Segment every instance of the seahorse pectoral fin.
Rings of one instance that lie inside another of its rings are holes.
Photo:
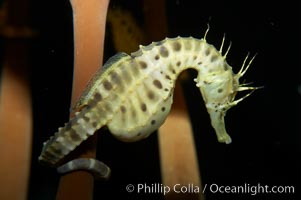
[[[218,141],[222,143],[230,144],[232,140],[231,141],[231,137],[227,134],[224,121],[225,114],[223,111],[207,108],[209,114],[211,119],[211,124],[212,126],[215,130],[217,137]]]

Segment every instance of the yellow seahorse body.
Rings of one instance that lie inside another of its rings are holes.
[[[113,56],[95,76],[90,83],[76,106],[84,108],[64,127],[59,129],[58,133],[45,143],[43,150],[39,158],[42,161],[54,166],[63,158],[73,150],[83,141],[103,126],[107,126],[112,134],[117,138],[123,141],[136,141],[145,138],[161,126],[169,113],[172,104],[173,96],[173,92],[178,75],[184,70],[192,68],[198,72],[198,77],[194,79],[203,97],[208,112],[211,118],[211,123],[217,134],[218,141],[225,143],[230,143],[231,139],[225,130],[224,117],[227,110],[241,101],[249,95],[235,101],[235,96],[238,91],[247,90],[254,90],[258,88],[254,87],[246,87],[239,84],[239,80],[244,74],[250,65],[253,59],[245,66],[246,59],[240,71],[236,74],[233,73],[232,67],[227,64],[226,58],[229,48],[223,56],[222,51],[224,40],[219,51],[213,46],[209,44],[203,39],[176,37],[178,38],[168,38],[159,42],[154,42],[147,46],[140,46],[139,50],[129,55],[122,53]],[[77,169],[73,165],[68,167],[72,169]]]

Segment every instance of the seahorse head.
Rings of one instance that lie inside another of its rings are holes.
[[[196,80],[198,88],[199,87],[206,105],[206,107],[211,119],[211,124],[215,130],[217,137],[218,141],[227,144],[231,143],[231,137],[227,134],[224,122],[224,118],[226,114],[227,110],[236,105],[250,95],[252,92],[239,99],[235,100],[237,92],[245,90],[255,90],[259,87],[246,87],[245,84],[240,84],[239,80],[245,73],[254,59],[254,57],[250,60],[249,64],[245,67],[246,59],[247,61],[248,55],[245,59],[240,71],[236,74],[234,74],[231,67],[224,61],[219,69],[224,69],[208,73],[204,76],[205,75],[200,76],[200,74]]]

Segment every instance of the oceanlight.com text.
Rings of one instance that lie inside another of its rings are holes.
[[[258,184],[253,185],[251,184],[245,183],[241,185],[221,185],[213,183],[211,184],[205,184],[203,189],[203,193],[207,193],[208,192],[212,193],[227,194],[248,194],[252,195],[263,194],[294,194],[295,190],[294,186],[287,186],[277,185],[272,186],[258,183]]]

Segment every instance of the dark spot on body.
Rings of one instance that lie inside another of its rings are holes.
[[[181,65],[181,61],[179,61],[175,64],[179,67]]]
[[[121,79],[119,75],[115,72],[113,72],[115,71],[111,72],[110,77],[111,75],[111,80],[112,82],[117,84],[118,85],[122,84],[121,83]]]
[[[167,109],[164,107],[162,107],[161,110],[163,112]]]
[[[181,49],[181,44],[177,41],[172,44],[174,52],[175,51],[180,51]]]
[[[168,88],[165,88],[164,91],[168,92],[169,91]]]
[[[213,55],[211,58],[211,62],[213,62],[217,60],[218,56],[217,55]]]
[[[197,58],[197,56],[195,54],[193,57],[193,60],[196,60]]]
[[[104,106],[106,111],[108,111],[108,113],[112,112],[112,108],[110,104],[111,103],[106,103]]]
[[[156,79],[153,81],[153,83],[158,89],[162,89],[162,85],[160,81]]]
[[[103,84],[105,89],[107,90],[111,90],[112,88],[112,84],[107,80],[105,80]]]
[[[142,103],[141,105],[141,109],[144,113],[145,111],[146,113],[147,107],[145,103]]]
[[[152,120],[151,123],[151,125],[154,125],[156,122],[156,120]]]
[[[61,155],[62,154],[62,150],[60,148],[56,148],[52,146],[51,150],[54,154]]]
[[[120,109],[122,113],[125,113],[126,111],[126,107],[122,105],[121,107],[120,105]]]
[[[96,128],[98,124],[97,122],[93,122],[92,125],[95,129]]]
[[[101,101],[102,99],[102,97],[100,93],[96,92],[94,96],[94,100],[97,101]]]
[[[168,57],[169,53],[167,48],[165,46],[161,46],[160,48],[160,52],[159,50],[161,56],[164,57]]]
[[[171,80],[171,77],[168,75],[166,75],[165,78],[169,80]]]
[[[85,122],[89,122],[90,120],[88,117],[84,116],[82,117]]]
[[[201,61],[196,64],[201,65],[202,65],[202,62]]]
[[[159,60],[160,56],[159,58],[159,55],[156,55],[155,58],[155,60]]]
[[[208,56],[210,53],[210,49],[208,47],[205,51],[205,55]]]
[[[86,104],[84,108],[87,110],[90,110],[92,108],[91,101],[90,101],[87,106]],[[94,102],[95,102],[95,101],[94,100]],[[93,103],[92,102],[92,104],[93,104]]]
[[[140,131],[137,135],[137,136],[141,136],[142,134]]]
[[[222,93],[223,91],[222,87],[221,89],[220,87],[218,90],[218,93]]]
[[[174,74],[176,74],[176,73],[175,69],[174,69],[172,64],[171,63],[168,67],[168,70]]]
[[[146,69],[147,67],[147,63],[143,61],[139,61],[139,64],[142,69]]]
[[[97,106],[95,105],[99,102],[94,99],[91,99],[88,103],[89,107],[91,108],[95,106]]]
[[[78,134],[77,134],[75,130],[71,129],[70,131],[70,135],[69,133],[71,139],[76,142],[79,141],[81,141],[82,140]]]
[[[229,68],[228,64],[225,62],[224,61],[223,67],[226,72]]]
[[[153,100],[155,98],[155,94],[151,91],[148,91],[147,95],[149,99]]]

